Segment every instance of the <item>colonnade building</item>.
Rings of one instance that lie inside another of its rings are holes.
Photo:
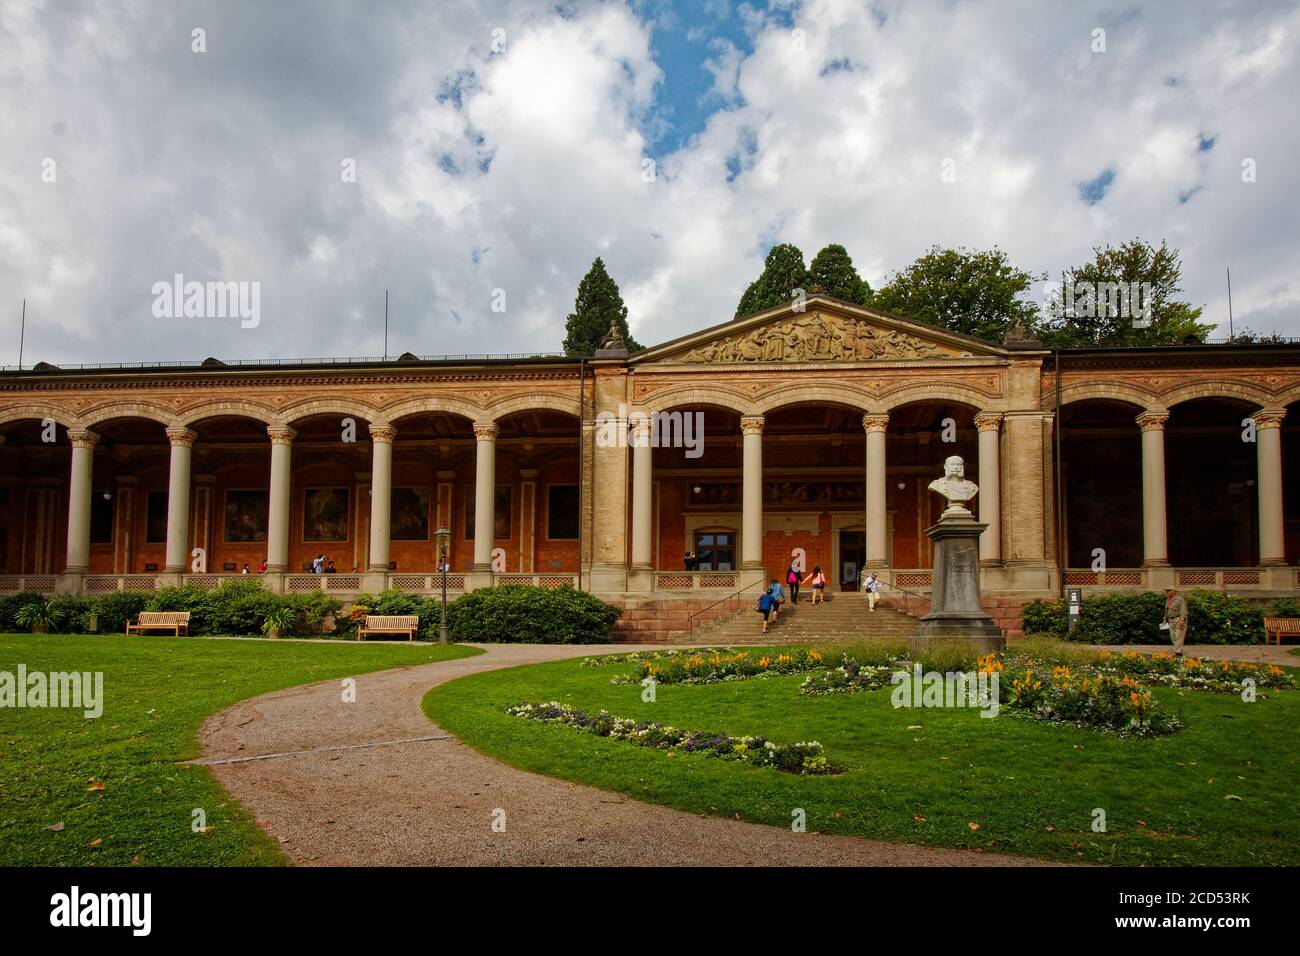
[[[976,483],[985,592],[1017,601],[1055,595],[1064,584],[1090,592],[1191,586],[1268,594],[1293,590],[1300,547],[1300,437],[1286,412],[1300,397],[1300,348],[1283,345],[1229,345],[1051,351],[1031,342],[987,343],[822,296],[811,296],[802,309],[774,308],[629,355],[611,348],[590,359],[540,356],[238,362],[18,369],[0,372],[0,591],[97,592],[191,582],[211,586],[247,568],[275,591],[438,591],[437,528],[450,531],[447,582],[453,592],[507,583],[571,585],[611,598],[723,595],[784,572],[793,559],[825,570],[833,588],[854,588],[864,566],[898,587],[923,594],[931,585],[931,550],[925,532],[944,505],[926,486],[956,454]],[[324,554],[338,573],[309,574],[314,557]]]

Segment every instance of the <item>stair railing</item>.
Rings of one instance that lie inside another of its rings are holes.
[[[723,604],[733,601],[737,602],[734,610],[739,610],[740,606],[739,599],[741,595],[755,587],[761,586],[765,591],[768,586],[764,581],[760,580],[754,582],[695,612],[688,617],[688,629],[689,639],[693,642],[697,617]]]

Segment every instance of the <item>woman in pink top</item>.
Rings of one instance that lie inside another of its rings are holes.
[[[815,605],[824,601],[824,595],[826,580],[820,566],[814,566],[812,572],[802,580],[801,585],[807,585],[811,580],[812,584],[812,604]]]

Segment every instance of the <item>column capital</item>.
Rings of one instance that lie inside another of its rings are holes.
[[[756,434],[761,435],[764,429],[765,419],[763,415],[749,415],[742,416],[740,421],[742,433],[746,435]]]
[[[1169,412],[1162,410],[1149,410],[1137,416],[1136,421],[1142,431],[1163,431],[1166,423],[1169,417]]]
[[[995,432],[999,431],[1004,417],[1001,412],[979,412],[974,417],[974,422],[978,431],[982,432],[991,431]]]
[[[291,444],[297,435],[297,431],[286,425],[271,425],[266,428],[272,444],[283,444],[287,445]]]
[[[639,442],[645,441],[647,444],[634,447],[649,447],[648,442],[652,434],[652,418],[645,412],[632,412],[629,416],[629,426],[633,437]]]
[[[499,426],[494,422],[475,422],[473,425],[473,431],[477,441],[487,441],[494,442],[499,434]]]
[[[865,413],[862,417],[862,424],[865,432],[883,432],[887,431],[888,423],[890,417],[888,413]]]
[[[394,440],[397,432],[395,426],[385,422],[371,422],[367,428],[373,442],[392,444]]]
[[[99,441],[100,436],[96,433],[87,429],[70,429],[67,434],[73,448],[82,448],[93,449]]]
[[[166,435],[171,445],[176,446],[178,445],[188,447],[192,446],[197,436],[197,432],[183,426],[175,426],[166,428]]]
[[[1271,409],[1265,408],[1249,416],[1255,421],[1257,429],[1280,428],[1281,425],[1287,413],[1287,409]]]

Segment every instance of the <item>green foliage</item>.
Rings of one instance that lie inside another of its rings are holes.
[[[18,608],[15,614],[15,620],[18,626],[29,630],[41,625],[52,623],[48,604],[38,596],[37,600],[25,604]]]
[[[19,623],[18,618],[21,609],[34,603],[44,603],[44,596],[38,592],[18,592],[0,599],[0,632],[15,632],[26,626]]]
[[[1187,595],[1188,607],[1188,643],[1238,645],[1262,643],[1264,638],[1263,625],[1263,612],[1246,598],[1215,592],[1196,590]]]
[[[293,615],[292,633],[318,634],[341,605],[337,600],[320,595],[276,595],[264,589],[257,579],[245,580],[241,578],[224,581],[216,590],[208,590],[193,584],[177,587],[159,589],[148,600],[144,609],[151,611],[190,611],[190,633],[196,635],[256,635],[262,633],[267,616],[284,607]]]
[[[1023,630],[1025,634],[1043,634],[1064,639],[1068,630],[1068,610],[1065,601],[1059,599],[1049,602],[1036,599],[1023,605],[1021,610]]]
[[[942,249],[936,245],[903,270],[894,274],[886,285],[872,296],[871,305],[875,308],[952,331],[997,342],[1003,342],[1009,321],[1015,320],[1027,330],[1033,331],[1038,320],[1038,305],[1024,297],[1035,280],[1041,278],[1013,266],[1001,250],[971,251],[964,249]]]
[[[1164,617],[1165,597],[1160,592],[1116,594],[1084,598],[1079,626],[1067,638],[1072,641],[1093,644],[1159,644],[1172,642],[1171,634],[1158,628]],[[1263,639],[1263,612],[1246,598],[1197,589],[1186,595],[1189,615],[1188,644],[1244,644],[1261,643]],[[1065,602],[1037,600],[1022,606],[1022,619],[1025,632],[1067,637],[1068,620]],[[1300,616],[1300,605],[1290,598],[1274,603],[1290,613],[1275,616]]]
[[[1273,602],[1266,616],[1270,617],[1293,618],[1300,617],[1300,600],[1289,598],[1279,598]]]
[[[737,318],[780,306],[792,305],[796,288],[807,291],[808,273],[801,250],[792,244],[784,243],[773,246],[768,252],[762,274],[745,291],[736,310]]]
[[[47,606],[51,630],[57,633],[85,633],[90,632],[95,613],[96,598],[72,594],[60,594],[52,598]]]
[[[829,244],[819,251],[810,264],[807,274],[807,292],[812,293],[818,291],[830,296],[866,306],[872,294],[869,284],[859,275],[846,249],[840,244]]]
[[[622,612],[589,594],[566,587],[551,589],[511,585],[473,591],[463,595],[448,606],[448,621],[451,640],[459,642],[548,643],[567,644],[603,643],[609,641],[612,626]]]
[[[574,310],[566,319],[566,335],[563,345],[564,352],[574,356],[591,356],[602,344],[610,332],[611,323],[616,323],[630,352],[643,348],[631,338],[627,321],[627,309],[617,285],[607,271],[602,259],[597,256],[588,272],[579,283]]]
[[[126,590],[110,592],[96,598],[94,602],[94,612],[97,618],[98,632],[107,634],[124,632],[127,621],[132,620],[146,607],[151,596],[150,592]]]
[[[282,606],[273,609],[267,613],[261,626],[262,632],[269,636],[278,636],[288,632],[295,624],[297,617],[293,610],[286,606]]]
[[[1048,317],[1041,332],[1044,343],[1062,347],[1137,346],[1181,343],[1188,338],[1202,341],[1215,326],[1197,322],[1203,310],[1179,299],[1182,266],[1179,252],[1162,241],[1159,248],[1136,239],[1118,246],[1095,247],[1093,260],[1063,273],[1059,296],[1047,307]],[[1150,283],[1150,315],[1139,320],[1150,323],[1148,327],[1134,328],[1133,308],[1124,316],[1118,307],[1103,308],[1096,298],[1100,283],[1116,283],[1123,287],[1133,283]],[[1074,291],[1074,302],[1066,301],[1072,284]]]

